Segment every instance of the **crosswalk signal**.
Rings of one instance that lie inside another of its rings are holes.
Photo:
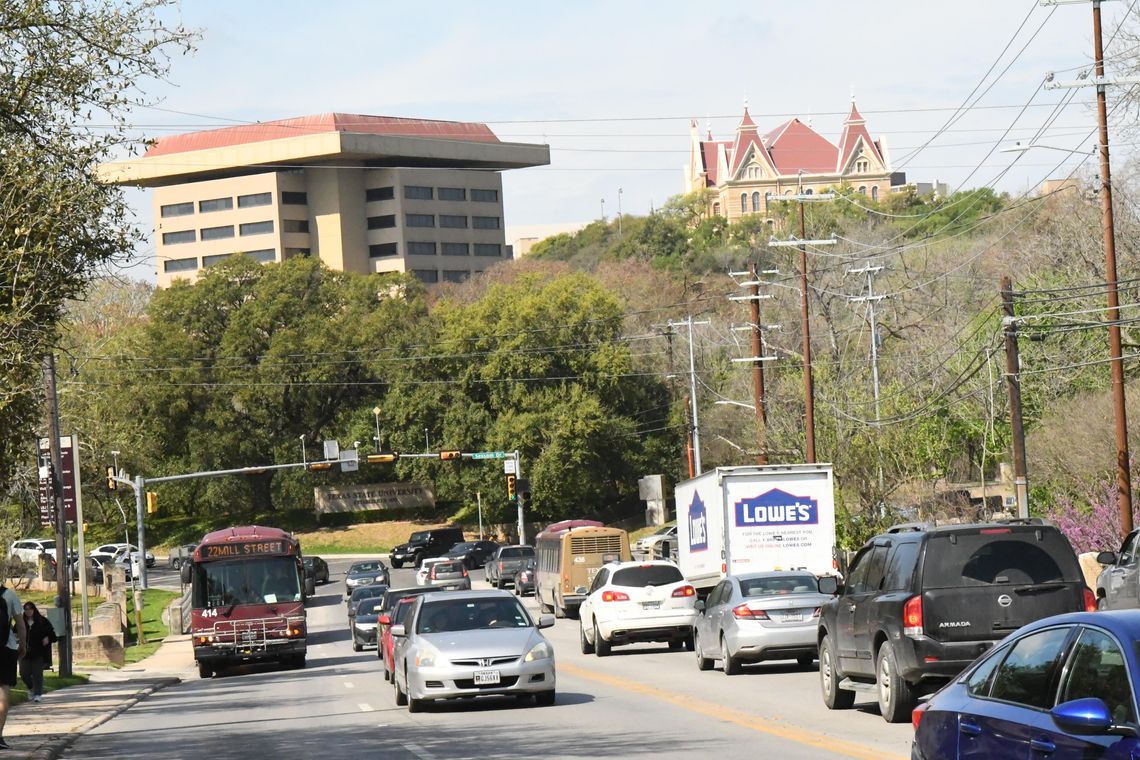
[[[449,450],[447,451],[441,451],[439,455],[441,460],[448,461],[460,460],[462,456],[462,452],[457,450]]]
[[[116,473],[114,466],[106,466],[106,486],[109,491],[116,491],[118,485],[115,479]]]
[[[506,477],[508,500],[513,501],[516,499],[516,475],[512,474],[507,474]]]
[[[157,492],[146,492],[146,507],[148,515],[157,513],[158,509]]]

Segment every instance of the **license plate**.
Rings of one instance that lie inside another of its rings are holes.
[[[250,631],[245,631],[247,632],[242,632],[241,637],[242,642],[249,642],[254,640],[255,636],[254,632]]]
[[[660,601],[649,601],[647,602],[642,602],[641,605],[643,608],[648,610],[653,609],[658,609],[662,606]]]
[[[473,680],[475,685],[492,685],[500,683],[500,671],[496,670],[484,670],[482,671],[475,671],[473,675]]]
[[[801,622],[805,619],[801,612],[795,611],[797,612],[788,612],[782,614],[782,622]]]

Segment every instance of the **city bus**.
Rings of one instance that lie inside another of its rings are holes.
[[[229,527],[207,534],[181,567],[182,580],[191,586],[191,634],[195,659],[201,678],[208,678],[223,668],[248,662],[275,661],[288,668],[304,668],[306,656],[306,625],[305,598],[313,592],[312,578],[305,580],[300,544],[291,534],[280,529],[260,526]]]
[[[628,533],[622,529],[605,527],[601,522],[587,520],[572,520],[551,524],[535,538],[536,564],[535,596],[543,613],[553,612],[557,617],[575,616],[599,568],[609,562],[631,560]]]

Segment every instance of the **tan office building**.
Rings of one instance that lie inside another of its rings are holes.
[[[549,146],[501,142],[485,124],[332,113],[160,138],[141,158],[103,165],[102,177],[110,183],[152,188],[158,287],[165,287],[176,279],[195,280],[202,270],[239,252],[263,262],[281,261],[294,256],[317,256],[332,269],[365,273],[410,271],[425,283],[460,282],[506,258],[501,171],[549,164]]]

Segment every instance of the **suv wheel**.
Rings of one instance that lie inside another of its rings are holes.
[[[580,623],[579,630],[580,628],[580,646],[582,654],[594,654],[594,644],[589,642],[585,633],[584,623]]]
[[[853,706],[855,698],[855,691],[840,688],[839,684],[841,680],[837,667],[837,662],[830,636],[825,636],[820,643],[819,652],[819,669],[822,695],[825,706],[831,709],[848,709]]]
[[[392,559],[391,564],[393,568],[398,569],[402,568],[403,564],[403,562]]]
[[[595,652],[598,657],[605,657],[610,655],[612,651],[612,646],[611,642],[607,641],[602,636],[595,620],[593,628],[594,632],[594,642]]]
[[[897,662],[892,645],[886,641],[880,648],[877,660],[876,679],[879,706],[883,719],[890,723],[898,723],[907,721],[915,704],[915,699],[912,686],[899,675]]]

